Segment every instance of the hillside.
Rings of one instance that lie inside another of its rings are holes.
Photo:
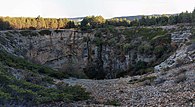
[[[0,49],[0,102],[0,106],[4,106],[8,107],[13,106],[20,106],[24,107],[35,106],[39,106],[37,105],[53,102],[59,102],[61,101],[65,103],[69,103],[74,101],[85,100],[89,98],[89,93],[85,92],[85,89],[84,89],[79,86],[68,86],[64,83],[60,83],[56,84],[54,81],[55,79],[60,78],[63,74],[50,68],[46,67],[42,65],[32,63],[22,58],[9,53],[2,49],[2,46]]]
[[[0,107],[195,107],[195,6],[194,8],[195,0],[2,0],[0,8]]]
[[[87,101],[75,103],[79,106],[83,105],[94,106],[103,106],[107,105],[122,106],[145,106],[143,107],[160,106],[164,107],[167,106],[174,106],[178,107],[182,106],[187,107],[194,107],[195,105],[195,75],[195,68],[194,70],[195,65],[194,60],[195,62],[194,51],[194,29],[188,30],[184,30],[178,29],[178,31],[172,33],[171,39],[173,43],[179,44],[177,50],[168,58],[160,64],[155,67],[155,72],[137,76],[128,76],[124,78],[113,79],[105,80],[98,80],[76,79],[64,79],[63,82],[72,85],[80,85],[86,88],[90,92],[91,92],[94,99],[89,100],[90,104],[89,105]]]
[[[167,58],[175,50],[177,46],[171,45],[171,38],[170,33],[174,31],[174,27],[170,29],[157,27],[155,28],[145,27],[137,28],[131,27],[133,28],[104,28],[88,32],[72,30],[20,30],[2,31],[0,35],[2,47],[8,52],[20,56],[24,57],[33,62],[51,67],[62,72],[65,72],[70,75],[79,78],[102,79],[109,78],[115,78],[127,75],[137,75],[144,74],[148,72],[153,72],[153,68],[155,65],[160,63]],[[161,41],[160,43],[157,41]],[[69,74],[70,72],[73,74]]]
[[[194,92],[195,82],[194,78],[195,74],[194,67],[194,37],[194,29],[191,25],[185,24],[180,24],[182,25],[147,27],[136,27],[103,28],[94,30],[89,32],[85,32],[77,30],[9,30],[0,32],[0,86],[1,84],[0,93],[0,105],[9,106],[82,106],[86,105],[91,106],[119,105],[124,106],[154,106],[158,105],[165,106],[194,106]]]

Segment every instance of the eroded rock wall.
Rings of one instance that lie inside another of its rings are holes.
[[[175,67],[179,67],[183,65],[183,64],[187,64],[192,62],[195,61],[195,54],[194,56],[195,50],[195,43],[190,43],[190,38],[192,35],[190,30],[183,30],[185,31],[180,31],[172,33],[171,35],[172,43],[174,43],[178,45],[178,49],[168,58],[160,64],[154,67],[155,71],[159,71],[164,70]]]
[[[47,34],[41,35],[38,32],[40,31],[28,31],[30,32],[34,32],[38,34],[36,36],[28,35],[22,35],[22,31],[13,31],[1,32],[1,36],[0,37],[2,41],[1,45],[9,52],[13,53],[17,55],[29,58],[29,60],[31,60],[41,64],[47,65],[53,68],[61,68],[64,64],[68,62],[73,61],[73,63],[77,63],[81,62],[84,64],[86,63],[87,53],[87,46],[86,42],[84,42],[83,38],[88,37],[93,37],[93,33],[83,33],[70,30],[65,30],[57,32],[53,31],[48,35]]]
[[[97,35],[97,31],[87,32],[83,32],[72,30],[19,30],[15,31],[0,31],[0,47],[15,55],[27,58],[31,61],[45,65],[49,66],[55,69],[69,69],[70,73],[72,70],[88,72],[88,76],[92,76],[89,78],[93,78],[97,76],[101,78],[116,78],[118,73],[125,72],[132,68],[132,66],[136,66],[141,68],[139,63],[141,62],[142,66],[146,67],[149,66],[151,67],[155,61],[158,62],[157,56],[154,51],[157,41],[161,40],[160,46],[161,44],[163,48],[170,47],[169,41],[169,37],[160,36],[156,37],[154,36],[150,44],[147,34],[144,38],[144,36],[133,35],[133,37],[123,34],[123,31],[119,31],[115,33],[103,32],[101,31],[99,36]],[[155,32],[151,29],[147,29],[145,31],[150,33]],[[146,29],[139,29],[141,30],[137,33],[141,32]],[[156,32],[160,31],[156,28]],[[71,66],[75,69],[70,69]],[[154,44],[154,46],[151,45]]]

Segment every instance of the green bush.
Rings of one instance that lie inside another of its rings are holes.
[[[138,61],[135,66],[136,71],[137,70],[141,69],[145,69],[147,67],[147,63],[143,61]]]
[[[35,32],[31,30],[22,30],[24,31],[20,31],[20,34],[23,36],[37,36],[39,35]]]
[[[58,33],[65,32],[63,30],[54,30],[54,32]]]
[[[143,54],[147,54],[148,52],[148,54],[152,52],[153,47],[149,44],[141,44],[138,48],[138,52],[142,53]]]
[[[109,100],[104,104],[108,105],[119,106],[121,106],[121,103],[119,101],[115,100]]]
[[[180,74],[180,75],[176,77],[175,82],[175,83],[179,83],[183,82],[187,80],[187,76],[184,74]]]
[[[0,44],[5,45],[7,44],[7,40],[3,37],[0,37]]]
[[[25,59],[14,56],[4,51],[0,51],[0,61],[6,65],[12,67],[19,69],[29,70],[30,71],[36,73],[40,73],[48,75],[48,76],[60,79],[67,78],[68,76],[68,75],[62,72],[54,70],[48,67],[37,64],[34,64],[30,62],[25,60]]]
[[[153,83],[156,78],[157,80],[157,77],[155,76],[150,76],[148,77],[148,76],[140,79],[137,79],[129,80],[129,84],[132,84],[142,82],[148,81],[151,86],[152,81]]]
[[[123,45],[123,49],[125,50],[129,50],[129,49],[133,48],[132,44],[128,43],[127,43]]]
[[[99,46],[103,44],[104,43],[102,39],[97,37],[96,36],[95,41],[96,45]]]
[[[2,102],[3,103],[7,103],[6,102],[11,100],[12,98],[10,93],[4,92],[1,88],[0,91],[0,106]]]
[[[39,34],[43,36],[46,35],[51,35],[52,32],[49,30],[41,30],[40,29]]]
[[[11,101],[14,102],[18,104],[23,104],[21,103],[26,102],[25,104],[31,105],[31,106],[35,105],[49,102],[62,101],[69,102],[83,100],[90,98],[89,93],[85,91],[86,90],[79,86],[68,86],[62,83],[60,88],[59,86],[58,86],[54,88],[50,88],[43,86],[39,84],[35,84],[31,82],[28,82],[25,80],[20,79],[20,80],[17,79],[8,72],[7,73],[6,65],[1,64],[2,60],[0,60],[0,102],[0,106],[6,104]],[[50,84],[54,83],[53,82],[53,79],[50,78],[52,77],[46,76],[44,77],[45,81],[49,81],[51,82]],[[4,59],[4,64],[8,64],[6,62]],[[40,80],[41,83],[44,80]],[[18,65],[16,64],[15,64],[13,65]],[[38,75],[39,76],[41,77],[42,76]]]
[[[190,44],[191,44],[195,43],[195,38],[194,38],[190,40]]]

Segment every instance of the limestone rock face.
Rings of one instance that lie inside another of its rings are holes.
[[[138,62],[150,63],[157,62],[156,55],[151,51],[147,53],[143,51],[154,50],[149,47],[153,47],[147,42],[149,41],[143,40],[143,36],[133,37],[129,41],[129,37],[121,33],[115,34],[108,33],[100,35],[102,36],[99,38],[95,35],[98,31],[84,32],[72,30],[13,30],[10,31],[0,31],[0,48],[4,49],[8,52],[16,55],[22,57],[29,59],[30,61],[51,67],[55,69],[66,69],[67,66],[72,66],[75,70],[80,71],[84,71],[89,70],[94,73],[94,75],[103,75],[102,79],[103,78],[116,78],[116,75],[122,72],[129,70],[130,65],[139,66]],[[143,52],[138,52],[139,48]],[[96,74],[93,72],[98,72]]]
[[[62,68],[62,66],[66,63],[70,63],[68,62],[73,61],[73,63],[80,63],[85,65],[86,64],[87,56],[86,42],[83,41],[83,38],[88,37],[93,37],[93,33],[83,33],[77,32],[70,30],[62,30],[64,31],[57,32],[53,31],[49,31],[50,33],[48,36],[47,34],[41,35],[37,33],[41,31],[30,31],[28,32],[33,32],[37,34],[36,36],[28,35],[21,35],[23,34],[21,33],[25,31],[18,31],[14,32],[15,31],[9,32],[10,31],[5,32],[1,32],[0,38],[4,41],[2,41],[1,46],[9,52],[19,56],[25,57],[32,61],[45,65],[47,65],[55,69]]]
[[[88,63],[96,63],[99,59],[98,53],[99,49],[93,41],[94,39],[94,32],[89,33],[85,33],[77,31],[69,30],[61,30],[57,31],[53,30],[48,30],[46,31],[50,33],[41,34],[39,30],[33,31],[26,31],[20,30],[22,31],[1,31],[0,36],[0,47],[11,53],[21,57],[27,58],[31,61],[45,65],[49,66],[55,69],[60,69],[64,66],[71,63],[75,65],[78,69],[82,69],[86,67]],[[110,55],[114,53],[114,50],[110,47],[103,46],[102,49],[101,56],[103,63],[103,68],[108,68],[110,62],[108,60]],[[120,57],[115,58],[111,59],[116,61],[113,65],[113,69],[121,69],[126,70],[128,67],[128,59],[125,57],[129,57],[125,55],[122,62]]]
[[[170,57],[160,64],[154,67],[156,71],[164,70],[168,68],[180,66],[183,64],[186,64],[191,62],[195,60],[194,54],[195,50],[195,44],[193,43],[189,45],[187,44],[186,43],[190,41],[189,38],[192,34],[191,35],[190,30],[185,30],[187,31],[181,31],[172,33],[171,35],[172,43],[176,43],[179,47],[178,48]]]

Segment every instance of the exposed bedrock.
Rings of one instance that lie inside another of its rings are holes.
[[[117,33],[111,33],[111,31],[101,31],[98,34],[97,31],[87,32],[83,32],[72,30],[35,30],[33,31],[29,30],[7,31],[0,31],[0,48],[3,48],[7,51],[14,54],[22,57],[27,58],[31,61],[45,65],[49,66],[55,69],[66,69],[75,70],[87,73],[90,78],[94,78],[98,75],[98,78],[116,78],[120,73],[139,70],[140,68],[142,69],[151,68],[163,61],[163,59],[166,59],[173,49],[171,45],[171,36],[164,33],[165,31],[161,29],[156,29],[154,30],[149,28],[147,29],[142,28],[136,35],[130,35],[131,31],[132,30],[122,30]],[[149,34],[154,34],[153,36],[149,35],[149,37],[141,35],[143,31]],[[160,35],[155,34],[157,32],[161,32]],[[70,69],[70,66],[74,68],[75,69]],[[130,33],[125,33],[129,31]],[[161,53],[164,52],[164,54]]]

